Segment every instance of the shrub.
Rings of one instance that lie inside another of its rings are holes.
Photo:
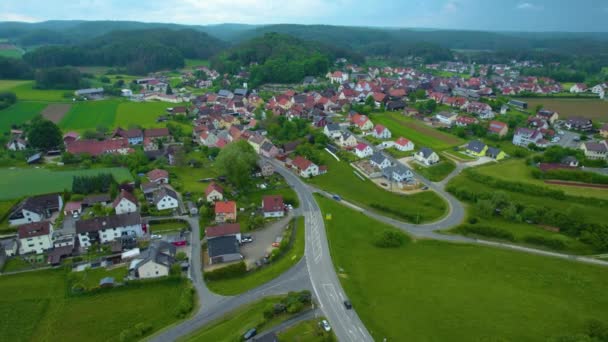
[[[385,230],[377,235],[374,240],[374,245],[381,248],[396,248],[402,246],[407,239],[406,235],[404,233],[394,230]]]
[[[194,302],[194,288],[188,287],[183,291],[176,308],[176,314],[175,314],[177,318],[183,318],[187,316],[192,310],[194,305],[193,300]]]
[[[560,239],[544,237],[544,236],[531,235],[529,236],[525,236],[523,237],[523,241],[530,244],[539,245],[545,246],[550,248],[560,250],[565,248],[565,243],[561,240]]]
[[[472,224],[476,224],[478,222],[478,218],[476,217],[470,217],[468,220],[469,223]]]
[[[472,234],[489,237],[497,238],[506,240],[511,241],[515,241],[515,238],[513,234],[505,229],[480,225],[464,225],[460,227],[459,226],[458,231],[467,234]]]
[[[209,272],[205,272],[204,275],[205,279],[212,281],[215,280],[233,278],[239,277],[247,272],[247,268],[245,262],[241,260],[241,262],[229,265]]]

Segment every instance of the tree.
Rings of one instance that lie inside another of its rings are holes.
[[[168,84],[166,90],[166,95],[173,95],[173,92],[170,84]]]
[[[247,188],[251,182],[251,174],[256,166],[258,157],[253,148],[246,140],[239,140],[228,145],[221,150],[216,160],[216,165],[226,177],[228,181],[238,188]]]
[[[46,120],[39,116],[33,120],[28,135],[28,139],[29,143],[33,148],[37,148],[46,151],[58,148],[62,143],[62,133],[58,126],[49,120]]]

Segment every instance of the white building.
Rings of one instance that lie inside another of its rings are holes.
[[[30,197],[21,202],[14,211],[10,214],[8,219],[10,225],[18,225],[41,221],[50,218],[54,212],[58,212],[63,206],[63,200],[59,194],[48,194],[46,195],[42,195]]]
[[[127,191],[123,189],[114,201],[113,203],[113,207],[117,215],[125,214],[129,213],[133,213],[137,211],[137,204],[138,202],[134,195]]]
[[[137,278],[142,279],[147,279],[168,276],[170,272],[171,267],[175,262],[176,247],[165,241],[158,241],[153,244],[145,251],[139,255],[136,259],[132,260],[129,269],[130,273]]]
[[[123,236],[127,236],[140,237],[144,235],[142,227],[141,218],[138,213],[125,214],[102,217],[98,217],[86,220],[81,220],[76,222],[76,232],[78,235],[78,239],[81,247],[85,249],[95,243],[104,244],[119,239]]]
[[[308,178],[312,176],[316,176],[319,175],[319,167],[307,159],[298,155],[291,163],[291,164],[296,170],[301,177]]]
[[[452,126],[456,120],[457,118],[457,113],[453,112],[441,112],[435,115],[436,119],[441,123],[445,125]]]
[[[162,186],[154,195],[153,202],[157,209],[158,210],[165,210],[178,208],[179,204],[178,194],[171,188],[168,186]]]
[[[401,137],[395,141],[393,145],[397,150],[402,151],[410,151],[414,150],[415,146],[414,143],[407,139],[402,137]]]
[[[373,149],[368,145],[364,143],[360,143],[355,147],[354,152],[359,158],[365,158],[371,156],[373,153]]]
[[[425,165],[429,166],[435,164],[439,162],[439,157],[434,151],[429,148],[424,147],[426,148],[423,148],[419,151],[414,154],[414,159]]]
[[[285,207],[282,196],[274,195],[270,196],[264,196],[262,202],[262,207],[264,218],[274,218],[283,217],[285,213]]]
[[[372,136],[373,136],[378,139],[390,139],[392,135],[389,129],[379,124],[377,124],[372,132]]]
[[[392,164],[390,160],[384,155],[382,153],[376,152],[371,156],[370,161],[371,164],[381,169],[384,169],[391,166]]]
[[[40,254],[53,247],[52,237],[53,229],[50,222],[35,222],[18,226],[18,236],[20,245],[19,252],[21,254],[35,253]]]

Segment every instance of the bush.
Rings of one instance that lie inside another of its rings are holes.
[[[375,236],[374,243],[375,246],[381,248],[395,248],[399,247],[403,245],[407,239],[406,235],[400,231],[392,230],[385,230]]]
[[[184,290],[184,291],[180,297],[178,304],[176,308],[176,314],[175,314],[177,318],[183,318],[187,316],[192,310],[194,305],[194,294],[195,292],[193,288],[189,287]]]
[[[506,230],[501,228],[485,226],[481,225],[464,225],[456,229],[465,234],[471,234],[502,239],[510,241],[515,241],[515,236],[510,232]]]
[[[235,278],[241,276],[247,272],[247,268],[245,262],[241,260],[241,262],[226,266],[209,272],[205,272],[204,275],[205,279],[211,281],[215,280],[224,279]]]
[[[478,222],[478,218],[476,217],[470,217],[468,220],[469,223],[472,224],[476,224]]]
[[[550,238],[542,236],[530,235],[532,236],[524,236],[523,241],[530,244],[545,246],[553,249],[560,250],[564,249],[566,247],[564,241],[554,238]]]

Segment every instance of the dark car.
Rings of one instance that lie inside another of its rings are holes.
[[[352,309],[352,304],[349,300],[345,300],[344,303],[345,308],[348,310]]]
[[[253,329],[249,329],[243,336],[243,339],[246,340],[248,340],[257,335],[257,330],[255,328],[251,328]]]

